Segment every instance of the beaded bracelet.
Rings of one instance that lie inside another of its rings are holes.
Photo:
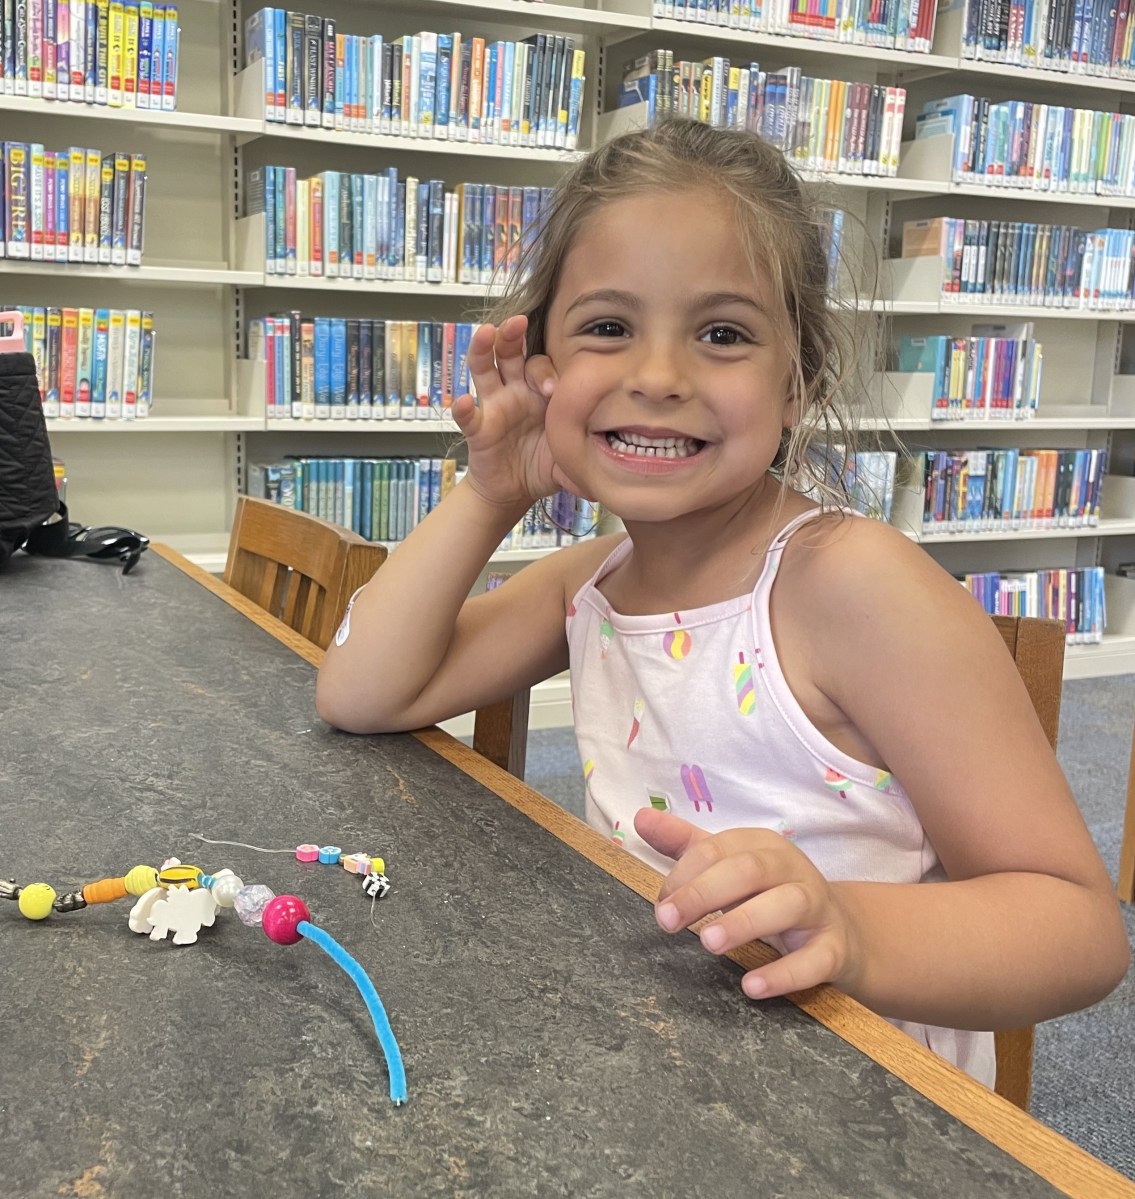
[[[59,896],[48,883],[38,882],[19,887],[14,880],[0,880],[0,899],[15,900],[22,915],[30,921],[42,921],[55,912],[66,913],[132,896],[136,899],[127,922],[132,931],[160,941],[172,932],[174,944],[194,944],[201,927],[213,926],[218,909],[232,908],[242,923],[250,927],[260,926],[271,941],[281,945],[291,945],[306,938],[327,953],[352,979],[365,1002],[388,1066],[391,1100],[398,1106],[407,1101],[407,1086],[400,1050],[375,987],[358,962],[324,930],[311,923],[309,909],[299,897],[287,894],[277,896],[269,887],[256,883],[247,885],[227,867],[212,874],[170,857],[160,869],[138,864],[122,876],[97,880]],[[374,901],[385,897],[391,888],[383,860],[362,854],[343,854],[339,846],[304,843],[293,851],[263,850],[255,846],[244,846],[264,852],[293,852],[298,861],[337,864],[352,873],[362,874],[362,891]]]

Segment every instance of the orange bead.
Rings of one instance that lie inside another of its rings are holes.
[[[105,879],[90,883],[84,886],[82,890],[83,899],[89,904],[112,902],[126,897],[128,893],[124,877]]]

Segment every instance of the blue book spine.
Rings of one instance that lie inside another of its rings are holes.
[[[265,208],[265,271],[270,274],[277,274],[278,267],[276,257],[276,168],[269,166],[264,168]]]
[[[499,128],[502,135],[498,140],[505,142],[513,142],[514,120],[519,126],[519,114],[514,114],[512,107],[512,99],[514,80],[516,42],[510,41],[503,43],[500,61],[502,99]],[[508,128],[504,129],[506,121]]]
[[[339,260],[339,238],[340,172],[329,170],[324,173],[324,202],[323,206],[324,226],[324,245],[325,275],[332,277],[338,277],[340,273]]]
[[[451,78],[453,51],[453,34],[439,33],[437,37],[437,74],[435,124],[435,136],[448,137],[449,115],[451,103]]]
[[[415,523],[419,523],[427,517],[430,509],[431,485],[430,458],[417,460],[415,475],[415,487],[417,499],[416,518]]]
[[[106,395],[108,364],[109,323],[110,315],[108,309],[97,309],[95,315],[93,349],[93,361],[91,395],[91,414],[93,418],[104,418],[106,411]]]
[[[273,386],[278,412],[282,413],[286,411],[288,391],[287,366],[286,361],[288,350],[286,333],[287,327],[287,318],[272,318],[272,327],[275,349],[273,360],[275,364]]]
[[[360,508],[358,530],[361,536],[368,540],[372,540],[372,518],[373,500],[374,464],[373,460],[363,460],[360,465],[360,477],[359,481],[360,499]]]
[[[396,277],[396,270],[400,257],[398,242],[398,221],[397,217],[398,189],[397,169],[392,167],[386,170],[381,178],[380,202],[383,206],[380,227],[385,248],[385,278],[392,279]]]
[[[286,183],[287,167],[270,168],[276,172],[275,189],[275,200],[274,253],[277,273],[286,273],[287,257]]]
[[[165,6],[154,4],[153,9],[151,43],[150,72],[150,96],[149,105],[151,109],[161,109],[164,93],[165,67],[165,56],[167,28],[172,23],[166,19]],[[266,102],[270,93],[273,101],[273,108],[267,110],[269,120],[274,109],[274,91],[271,76],[266,73]],[[108,82],[104,79],[99,82],[99,103],[105,103],[103,97]],[[100,46],[100,61],[102,56]]]
[[[435,458],[430,461],[430,487],[429,506],[430,512],[439,505],[441,500],[442,459]]]
[[[85,13],[85,40],[84,45],[85,61],[82,65],[84,77],[84,94],[88,102],[94,101],[98,70],[98,9],[93,0],[88,0]],[[138,84],[141,64],[140,57],[136,63],[135,86],[135,97],[136,107],[143,107],[137,104]],[[43,9],[50,8],[54,0],[44,0]],[[140,54],[140,27],[139,30],[138,50]]]
[[[58,153],[55,175],[56,201],[55,206],[57,239],[57,260],[66,258],[67,248],[70,244],[70,178],[69,155],[65,153]],[[2,238],[2,220],[0,220],[0,238]],[[2,218],[2,207],[0,207],[0,218]]]
[[[332,416],[336,418],[345,417],[347,398],[347,369],[346,320],[342,318],[332,318],[331,323],[330,377]]]
[[[331,319],[317,316],[314,320],[314,388],[317,419],[327,419],[331,413]]]
[[[138,42],[138,76],[136,102],[138,108],[149,108],[151,89],[151,61],[153,37],[153,5],[144,0],[139,7]],[[96,11],[93,4],[91,10]]]
[[[492,143],[500,139],[496,136],[497,116],[495,100],[497,72],[500,68],[499,60],[501,43],[492,43],[489,48],[487,69],[485,73],[485,94],[484,115],[481,125],[483,141]]]
[[[491,281],[493,266],[493,249],[495,230],[496,189],[491,185],[486,185],[483,190],[483,198],[481,220],[479,224],[481,282],[486,283]]]
[[[346,123],[348,127],[353,127],[355,123],[353,119],[358,91],[357,64],[356,50],[358,38],[353,35],[347,35],[346,39],[344,59],[344,103],[345,111],[353,116]]]
[[[455,367],[454,398],[467,393],[470,387],[470,379],[467,360],[472,333],[476,326],[468,322],[460,322],[456,324],[455,335]]]
[[[350,514],[350,527],[356,532],[360,532],[362,520],[362,494],[361,471],[362,463],[360,459],[352,458],[347,460],[351,502],[349,510]]]
[[[178,8],[170,4],[166,9],[166,30],[164,42],[163,91],[162,108],[168,111],[175,110],[180,53],[180,27],[178,23]]]
[[[401,278],[405,263],[406,186],[404,182],[400,181],[396,184],[393,212],[395,222],[394,231],[393,250],[395,278]]]
[[[351,188],[352,270],[352,276],[358,278],[364,275],[365,255],[365,236],[366,230],[364,214],[364,176],[355,174],[347,176]]]
[[[273,27],[275,81],[274,85],[277,120],[284,121],[286,113],[287,91],[287,21],[286,10],[272,9]]]

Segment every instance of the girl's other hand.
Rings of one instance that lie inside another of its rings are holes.
[[[452,412],[469,446],[469,481],[488,503],[505,506],[529,504],[571,484],[554,465],[545,434],[544,423],[547,402],[555,387],[555,372],[549,359],[541,355],[525,361],[526,316],[513,316],[498,326],[482,324],[472,337],[467,360],[478,398],[466,393],[454,401]]]
[[[848,979],[857,967],[856,939],[850,919],[831,884],[793,843],[769,829],[739,828],[711,834],[669,813],[645,807],[635,815],[635,830],[653,849],[678,861],[663,882],[656,905],[656,918],[663,929],[675,933],[714,912],[724,913],[699,931],[704,948],[719,954],[758,938],[781,937],[787,950],[782,958],[744,975],[741,987],[750,998],[772,998],[824,983]]]

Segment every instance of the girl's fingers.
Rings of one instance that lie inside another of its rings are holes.
[[[509,317],[496,331],[495,348],[496,364],[500,379],[505,385],[512,386],[523,383],[525,376],[525,335],[528,321],[522,316]]]
[[[479,395],[491,394],[494,388],[500,388],[501,377],[498,371],[494,351],[497,331],[494,326],[486,324],[478,327],[471,338],[467,356],[469,372]]]
[[[467,437],[475,433],[479,424],[481,413],[476,401],[470,393],[464,393],[455,399],[451,407],[451,413],[461,432]]]
[[[679,861],[666,877],[660,891],[660,899],[673,898],[702,874],[721,862],[734,858],[750,884],[749,895],[793,879],[802,880],[811,864],[780,836],[765,829],[729,829],[713,835],[696,828],[697,836],[689,836],[687,845],[679,850]]]
[[[657,914],[660,925],[671,932],[688,927],[705,916],[737,905],[746,906],[768,888],[767,871],[754,855],[740,854],[722,858],[696,874],[683,885],[667,893],[665,887],[660,894]],[[757,934],[751,934],[728,946],[750,940]],[[770,931],[782,932],[783,926]]]
[[[704,947],[714,953],[721,953],[752,941],[814,926],[817,915],[812,898],[805,887],[795,882],[790,882],[762,892],[728,911],[701,930],[700,938]],[[716,906],[724,908],[735,900],[724,900]]]
[[[834,935],[822,934],[811,939],[804,946],[757,970],[747,973],[742,980],[742,990],[751,998],[770,998],[795,993],[839,978],[843,965],[843,957],[838,940]]]
[[[695,842],[709,836],[704,830],[668,812],[659,811],[652,807],[643,807],[636,812],[634,819],[634,830],[647,844],[663,855],[676,859],[682,856]]]

